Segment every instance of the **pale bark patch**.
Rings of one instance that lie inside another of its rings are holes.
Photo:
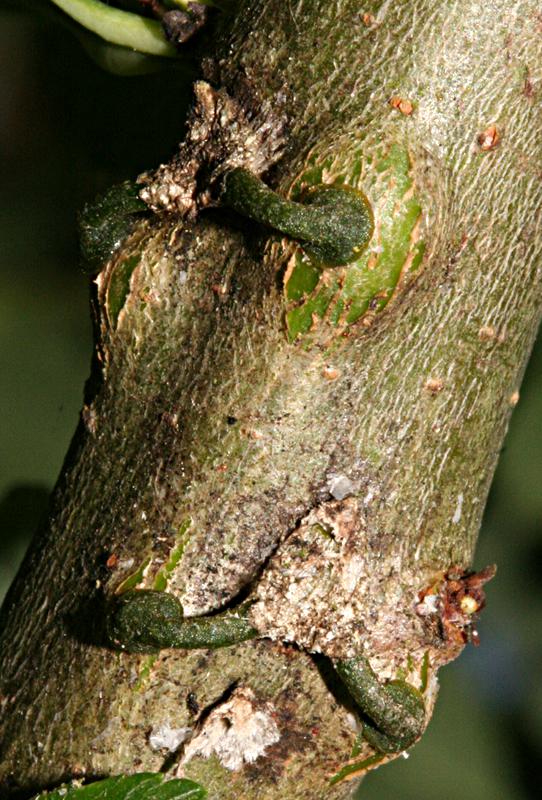
[[[183,727],[177,728],[173,727],[167,721],[162,724],[153,728],[149,736],[149,744],[152,750],[166,750],[170,752],[175,752],[190,736],[192,732],[192,728],[188,727]]]
[[[186,747],[180,768],[195,757],[208,758],[215,754],[222,765],[229,770],[238,771],[246,764],[252,763],[265,754],[267,748],[280,740],[280,734],[275,718],[273,704],[259,702],[251,689],[240,687],[234,691],[229,700],[213,710],[205,720],[201,729]]]
[[[257,600],[251,611],[253,623],[262,634],[278,640],[293,642],[312,652],[321,652],[333,658],[349,658],[363,653],[385,665],[378,668],[392,673],[415,652],[422,656],[429,644],[424,624],[414,609],[420,587],[420,574],[414,575],[401,568],[399,554],[394,558],[392,553],[384,563],[381,554],[387,539],[386,533],[371,531],[361,500],[355,497],[343,497],[347,476],[333,476],[340,499],[324,502],[308,514],[271,559],[256,590]],[[349,481],[348,490],[355,487]]]

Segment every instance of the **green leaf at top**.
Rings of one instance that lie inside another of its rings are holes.
[[[198,784],[186,779],[164,781],[164,775],[160,773],[139,773],[129,776],[122,776],[105,779],[81,786],[64,786],[51,792],[42,793],[36,796],[35,800],[203,800],[207,794],[204,788]]]

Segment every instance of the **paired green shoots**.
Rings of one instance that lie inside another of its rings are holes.
[[[112,645],[129,652],[147,653],[166,648],[192,649],[205,648],[215,649],[236,644],[258,637],[259,633],[250,623],[248,616],[249,602],[235,609],[204,617],[185,618],[180,601],[170,593],[151,590],[136,590],[127,592],[116,599],[108,617],[108,634]],[[391,753],[403,751],[413,744],[423,731],[425,720],[425,709],[422,694],[405,681],[393,681],[381,684],[364,657],[333,661],[336,673],[348,690],[362,717],[364,738],[380,753]]]

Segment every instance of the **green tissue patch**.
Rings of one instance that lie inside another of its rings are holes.
[[[379,752],[359,762],[349,764],[344,767],[335,775],[330,780],[330,785],[335,785],[346,779],[358,774],[362,774],[366,770],[384,760],[385,756]]]
[[[134,686],[134,691],[140,691],[144,688],[147,681],[151,673],[151,671],[157,659],[157,655],[153,654],[145,658],[141,665],[137,680]]]
[[[296,263],[289,279],[286,285],[286,296],[289,301],[299,301],[306,295],[310,295],[316,287],[320,279],[322,272],[322,268],[313,263],[310,258],[303,252],[296,254]]]
[[[159,773],[139,773],[134,775],[109,778],[81,786],[75,784],[64,786],[51,792],[46,792],[35,796],[35,800],[81,800],[203,800],[207,794],[204,788],[195,782],[184,779],[164,780],[165,776]]]
[[[375,217],[375,233],[368,247],[357,260],[339,270],[323,269],[302,253],[297,253],[294,267],[287,279],[285,293],[287,304],[286,321],[288,340],[292,341],[313,329],[323,319],[333,327],[350,325],[356,322],[368,311],[375,313],[383,309],[392,297],[402,274],[415,272],[422,262],[425,244],[417,238],[416,228],[421,215],[421,207],[411,175],[410,157],[407,148],[394,144],[386,151],[382,150],[372,162],[358,158],[347,176],[340,176],[350,185],[354,184],[368,193]],[[331,166],[326,162],[320,171],[312,164],[295,185],[294,192],[300,192],[302,186],[322,179],[323,172]]]
[[[130,290],[130,280],[133,272],[140,260],[140,254],[136,254],[120,261],[114,268],[110,280],[107,292],[107,310],[109,319],[112,326],[115,327],[119,314],[125,303]]]
[[[420,692],[425,692],[427,688],[428,684],[429,672],[429,653],[430,652],[426,651],[423,659],[420,678],[421,678]]]
[[[331,529],[328,529],[319,523],[316,523],[311,526],[311,531],[317,534],[322,536],[327,539],[332,540],[334,539]]]
[[[286,320],[289,338],[291,342],[300,334],[308,332],[318,320],[323,318],[340,288],[337,278],[332,278],[328,285],[319,285],[317,290],[309,294],[303,302],[286,313]]]
[[[149,564],[151,560],[149,556],[145,561],[143,561],[136,571],[128,576],[116,589],[115,594],[119,595],[124,593],[137,587],[137,585],[143,581],[144,573],[145,570]]]
[[[362,751],[365,743],[362,730],[357,736],[351,751],[350,756],[350,761],[358,757]]]
[[[174,569],[181,559],[185,548],[190,538],[188,532],[192,522],[191,518],[187,518],[180,524],[178,535],[178,542],[170,555],[168,560],[158,572],[154,580],[153,589],[160,591],[165,591],[170,577]]]

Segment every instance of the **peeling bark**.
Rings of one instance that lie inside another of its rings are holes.
[[[268,721],[256,733],[258,756],[232,771],[194,738],[183,741],[186,775],[205,784],[211,799],[349,797],[353,784],[328,782],[349,758],[356,736],[351,707],[310,649],[330,655],[364,652],[382,679],[404,667],[423,684],[429,709],[435,699],[436,669],[464,646],[461,617],[444,615],[462,596],[488,488],[540,316],[542,36],[538,5],[535,1],[377,2],[242,1],[237,17],[217,21],[215,51],[203,61],[202,76],[262,131],[254,110],[280,108],[280,160],[261,158],[266,179],[279,193],[295,195],[305,185],[339,178],[365,191],[375,210],[376,237],[367,268],[382,280],[362,302],[352,269],[324,270],[310,290],[295,296],[287,291],[295,269],[310,270],[295,246],[218,209],[184,221],[168,207],[138,225],[97,278],[99,382],[93,382],[80,427],[53,499],[49,526],[39,534],[4,605],[0,663],[2,715],[0,773],[3,796],[73,777],[161,769],[167,756],[149,743],[152,730],[202,730],[238,701],[258,708]],[[250,592],[259,599],[253,617],[270,638],[221,651],[163,652],[155,658],[115,653],[103,645],[103,599],[127,582],[177,593],[188,616],[219,609]],[[315,605],[293,596],[285,567],[308,583]],[[332,585],[324,581],[327,565],[344,590],[337,608],[331,608]],[[118,314],[120,273],[130,283]],[[256,135],[249,158],[263,154]],[[230,156],[225,138],[219,161]]]

